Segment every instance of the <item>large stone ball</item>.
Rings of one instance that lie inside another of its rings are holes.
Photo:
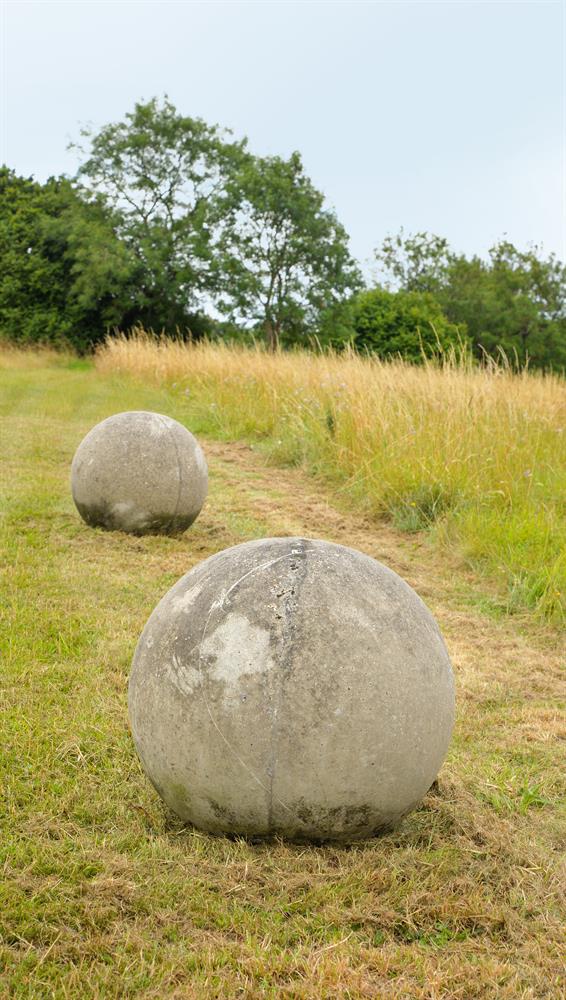
[[[206,497],[208,482],[207,466],[202,450],[193,435],[177,421],[161,414],[145,411],[132,411],[115,414],[96,425],[81,442],[74,456],[71,473],[72,496],[81,516],[89,525],[138,534],[172,534],[182,532],[197,518]]]
[[[165,802],[183,819],[207,831],[260,837],[277,834],[291,839],[346,840],[367,837],[391,827],[417,805],[434,780],[447,751],[454,717],[454,685],[450,661],[437,623],[415,592],[393,571],[358,551],[328,542],[298,538],[268,538],[224,550],[193,568],[164,596],[151,615],[137,645],[129,687],[129,709],[134,740],[146,772]]]

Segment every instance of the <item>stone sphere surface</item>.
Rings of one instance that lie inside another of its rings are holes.
[[[129,685],[129,710],[134,741],[147,775],[164,800],[182,819],[210,832],[260,837],[275,835],[301,840],[355,840],[391,828],[420,801],[436,777],[449,743],[454,718],[454,684],[450,661],[436,621],[415,592],[393,571],[358,551],[324,541],[295,538],[270,538],[229,548],[200,563],[178,581],[154,609],[137,644]]]
[[[207,464],[200,446],[192,434],[180,423],[164,415],[146,411],[130,411],[113,415],[95,426],[81,442],[72,461],[71,482],[73,499],[82,518],[90,525],[137,534],[159,533],[172,534],[184,531],[198,516],[207,494],[208,480]]]

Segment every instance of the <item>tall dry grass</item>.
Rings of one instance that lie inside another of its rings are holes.
[[[226,438],[262,439],[276,460],[303,464],[312,472],[326,478],[368,512],[388,515],[403,530],[433,529],[438,540],[458,550],[464,559],[482,566],[506,583],[506,610],[532,605],[547,616],[561,618],[566,614],[566,383],[558,376],[529,372],[515,373],[505,365],[478,368],[468,359],[446,358],[442,364],[426,363],[418,367],[400,360],[386,362],[353,354],[266,353],[263,349],[203,343],[192,345],[156,338],[139,331],[135,336],[110,338],[95,356],[99,372],[126,374],[186,393],[188,413],[196,429]]]
[[[54,363],[70,360],[73,356],[70,351],[62,352],[50,347],[41,345],[18,346],[0,337],[0,370],[38,369]]]

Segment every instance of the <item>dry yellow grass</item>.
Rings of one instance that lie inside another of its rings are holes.
[[[353,354],[267,353],[262,349],[204,343],[192,345],[155,338],[139,331],[136,336],[109,339],[95,357],[99,372],[125,374],[187,394],[190,414],[201,430],[229,439],[264,439],[274,460],[298,464],[331,482],[368,514],[387,514],[404,530],[434,529],[436,538],[475,566],[483,566],[505,586],[504,610],[531,606],[551,618],[562,619],[566,613],[566,525],[563,500],[566,490],[566,382],[557,376],[525,372],[518,374],[506,367],[475,368],[469,361],[447,358],[442,366],[430,363],[417,367],[399,360],[387,363]]]
[[[37,346],[23,347],[0,340],[0,370],[22,369],[29,370],[40,369],[50,364],[67,362],[72,356],[69,352],[62,352],[46,346]]]

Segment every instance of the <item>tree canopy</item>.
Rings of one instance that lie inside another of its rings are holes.
[[[161,103],[155,99],[139,104],[119,122],[109,124],[97,131],[85,128],[81,134],[86,146],[79,147],[85,157],[78,174],[86,199],[98,194],[112,210],[117,220],[117,233],[130,254],[132,270],[136,276],[135,322],[172,332],[188,326],[193,312],[199,308],[204,296],[213,291],[218,272],[212,257],[213,217],[217,218],[216,201],[231,171],[243,155],[245,144],[230,141],[228,133],[199,119],[180,115],[167,98]]]
[[[310,329],[321,310],[355,290],[362,283],[359,271],[349,254],[347,234],[332,211],[324,207],[324,199],[305,174],[299,153],[294,152],[288,161],[276,156],[261,158],[248,156],[242,160],[240,169],[231,176],[219,207],[222,218],[221,234],[216,247],[221,291],[218,304],[221,310],[241,324],[256,326],[264,331],[267,344],[274,349],[283,338],[287,342],[298,339]]]
[[[43,186],[29,178],[19,177],[6,167],[1,167],[0,176],[0,331],[11,339],[21,342],[71,342],[81,350],[104,337],[106,329],[120,322],[124,312],[127,279],[131,277],[131,265],[125,248],[113,231],[111,217],[98,199],[85,203],[68,179],[49,179]]]
[[[64,245],[57,236],[58,224],[66,211],[72,196],[69,186],[53,180],[42,186],[29,178],[21,178],[5,166],[0,171],[0,253],[2,265],[0,271],[0,326],[16,340],[30,342],[43,338],[50,340],[63,339],[70,328],[70,318],[67,313],[66,300],[71,280]]]

